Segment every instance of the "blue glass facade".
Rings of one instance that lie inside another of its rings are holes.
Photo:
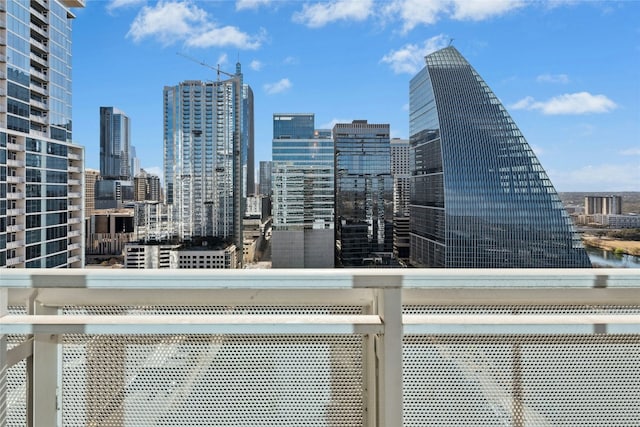
[[[388,124],[369,124],[365,121],[356,120],[349,124],[336,124],[333,130],[335,165],[335,202],[337,258],[340,266],[349,267],[363,266],[374,253],[391,253],[393,241],[393,181],[391,173],[390,135]]]
[[[488,268],[557,268],[590,267],[589,259],[554,188],[535,155],[509,114],[484,81],[454,47],[448,47],[426,57],[427,66],[412,79],[410,85],[410,127],[412,159],[410,262],[417,267]]]

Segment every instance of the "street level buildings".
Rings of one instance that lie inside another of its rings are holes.
[[[393,233],[393,181],[391,173],[390,135],[389,124],[371,124],[364,120],[355,120],[351,123],[339,123],[334,126],[333,131],[335,166],[335,203],[337,264],[342,267],[358,267],[376,263],[382,254],[390,255],[392,251]]]
[[[71,60],[73,8],[84,7],[83,0],[51,0],[47,1],[0,1],[0,81],[0,268],[81,268],[84,264],[84,239],[83,235],[84,213],[84,148],[72,142],[72,93]]]
[[[315,114],[299,113],[279,113],[273,115],[272,169],[271,173],[273,212],[273,234],[271,240],[271,256],[273,268],[332,268],[334,264],[334,189],[333,144],[330,130],[315,129]]]
[[[411,203],[410,262],[418,267],[488,268],[557,268],[590,267],[590,262],[570,219],[545,171],[515,123],[497,97],[479,75],[454,47],[448,47],[426,56],[426,66],[410,81],[410,139],[413,152]]]

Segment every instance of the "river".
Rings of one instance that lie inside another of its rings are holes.
[[[631,255],[621,254],[615,254],[611,251],[604,250],[598,248],[586,247],[587,252],[594,267],[619,268],[640,268],[640,257]]]

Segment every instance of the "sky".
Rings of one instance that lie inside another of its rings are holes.
[[[86,8],[72,9],[76,17],[73,26],[73,141],[85,147],[86,168],[99,169],[99,106],[113,106],[125,112],[131,119],[132,141],[143,169],[161,175],[163,144],[162,94],[164,86],[174,86],[185,80],[216,80],[215,67],[234,73],[236,61],[241,63],[245,82],[253,88],[254,97],[256,169],[260,160],[271,160],[272,118],[274,113],[315,113],[316,128],[333,128],[333,124],[358,119],[390,124],[392,137],[409,139],[409,81],[424,65],[424,55],[453,44],[482,77],[511,114],[558,191],[640,191],[640,1],[403,0],[327,0],[323,1],[227,0],[86,0]]]

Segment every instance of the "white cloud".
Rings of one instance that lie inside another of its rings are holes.
[[[521,0],[493,0],[489,1],[485,0],[454,0],[452,18],[458,20],[466,20],[479,21],[502,15],[514,10],[525,6],[525,2]]]
[[[236,10],[257,9],[262,6],[268,6],[271,2],[271,0],[237,0],[236,3]]]
[[[183,1],[160,1],[154,6],[146,6],[142,8],[134,20],[127,35],[137,42],[147,38],[155,38],[165,45],[170,45],[181,40],[188,46],[204,48],[230,46],[242,49],[255,49],[259,47],[265,35],[251,36],[232,26],[219,27],[211,21],[205,11],[193,4]]]
[[[526,5],[525,1],[519,0],[434,0],[430,1],[418,0],[395,0],[382,9],[383,16],[391,20],[399,19],[403,24],[403,32],[407,32],[419,25],[433,25],[445,16],[455,20],[468,20],[479,21],[502,15]]]
[[[620,151],[620,154],[628,156],[640,156],[640,147],[635,147],[633,148],[632,148]]]
[[[211,28],[199,34],[196,34],[186,40],[186,45],[193,47],[205,48],[210,47],[217,47],[230,46],[245,49],[255,49],[259,48],[262,42],[262,36],[251,36],[241,31],[236,27],[229,26],[217,28]]]
[[[303,5],[302,11],[294,13],[293,18],[294,22],[300,23],[312,28],[320,28],[332,22],[341,20],[350,21],[364,21],[372,15],[373,9],[373,0],[335,0],[328,2],[321,2]]]
[[[114,11],[116,9],[129,7],[136,6],[141,4],[145,4],[146,0],[112,0],[107,4],[106,9],[110,12]]]
[[[266,93],[270,95],[280,93],[286,91],[292,87],[292,83],[290,82],[288,78],[284,78],[279,81],[274,83],[268,83],[263,86]]]
[[[449,39],[442,34],[433,37],[424,41],[422,45],[412,44],[408,44],[400,49],[390,52],[383,57],[380,62],[389,64],[396,74],[406,73],[409,74],[414,74],[425,65],[424,57],[433,52],[447,46]]]
[[[299,64],[299,59],[295,57],[289,56],[283,60],[283,64],[288,65],[295,65]]]
[[[637,191],[640,180],[640,163],[630,164],[612,164],[590,165],[575,170],[547,171],[557,191]]]
[[[536,77],[536,81],[542,83],[558,83],[565,84],[570,82],[568,75],[564,74],[558,74],[554,75],[550,74],[543,74]]]
[[[216,64],[219,65],[223,65],[227,63],[228,61],[228,56],[226,53],[222,53],[218,58]]]
[[[574,115],[596,113],[605,113],[617,108],[617,104],[604,95],[593,95],[587,92],[578,92],[580,93],[565,94],[552,98],[546,101],[537,101],[531,96],[526,97],[509,107],[513,109],[537,110],[547,115]]]
[[[252,60],[250,64],[250,68],[255,71],[259,71],[262,69],[263,65],[263,64],[261,61],[257,60]]]

